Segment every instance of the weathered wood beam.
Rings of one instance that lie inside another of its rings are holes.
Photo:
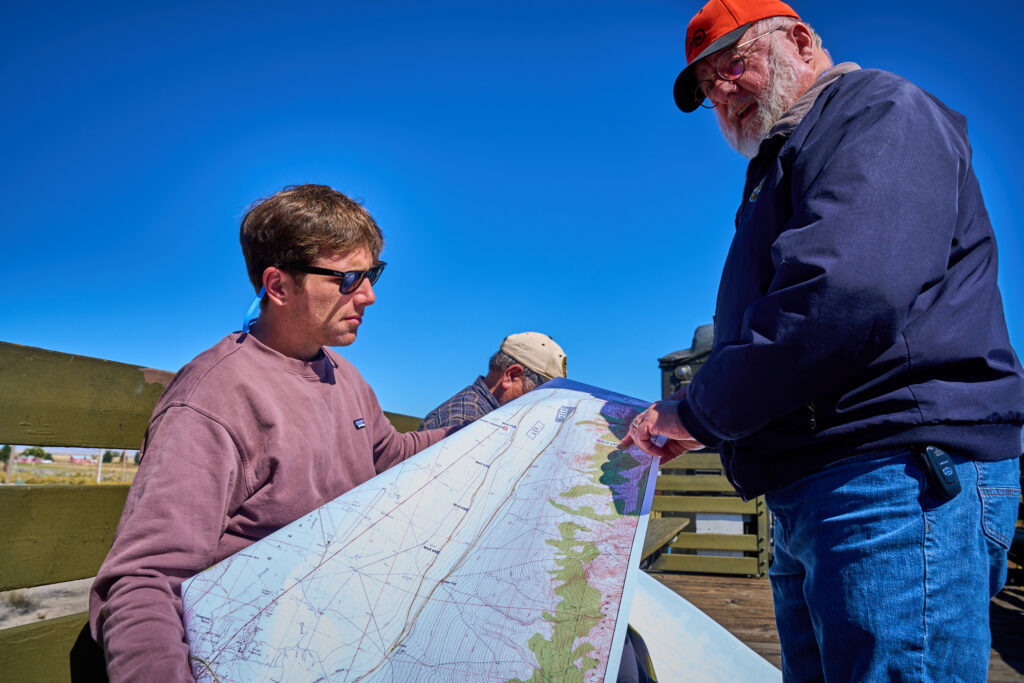
[[[0,630],[0,670],[4,681],[45,681],[49,683],[62,683],[70,680],[69,653],[88,617],[86,612],[75,614]]]

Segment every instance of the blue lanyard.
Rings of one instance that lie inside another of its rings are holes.
[[[259,309],[260,303],[265,293],[265,287],[262,287],[249,307],[243,320],[242,329],[242,333],[249,333],[259,316]]]

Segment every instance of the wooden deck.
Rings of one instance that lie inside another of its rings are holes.
[[[767,579],[687,574],[651,573],[651,575],[683,597],[720,624],[756,652],[776,666],[781,667],[780,648],[774,618],[770,585]],[[990,617],[993,639],[988,680],[993,683],[1016,682],[1024,681],[1024,586],[1008,586],[991,601]]]

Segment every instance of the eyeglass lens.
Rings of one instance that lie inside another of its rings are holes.
[[[743,56],[733,48],[719,56],[715,64],[717,76],[723,80],[734,81],[743,75],[745,68],[745,62]],[[695,98],[705,108],[714,108],[714,104],[710,99],[710,94],[715,85],[715,79],[708,79],[698,83]]]
[[[743,56],[735,50],[731,50],[719,56],[716,65],[716,70],[719,76],[726,80],[735,80],[742,76],[745,68],[745,64]]]
[[[340,288],[341,294],[349,294],[355,291],[359,286],[364,277],[369,280],[371,286],[375,284],[379,278],[384,268],[385,263],[378,263],[366,271],[346,271],[343,276]]]

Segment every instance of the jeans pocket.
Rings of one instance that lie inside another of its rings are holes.
[[[982,509],[981,513],[983,530],[986,535],[1005,550],[1009,549],[1013,538],[1021,495],[1021,487],[1013,485],[1019,483],[1019,464],[1014,460],[995,462],[975,462],[978,472],[978,488]]]

